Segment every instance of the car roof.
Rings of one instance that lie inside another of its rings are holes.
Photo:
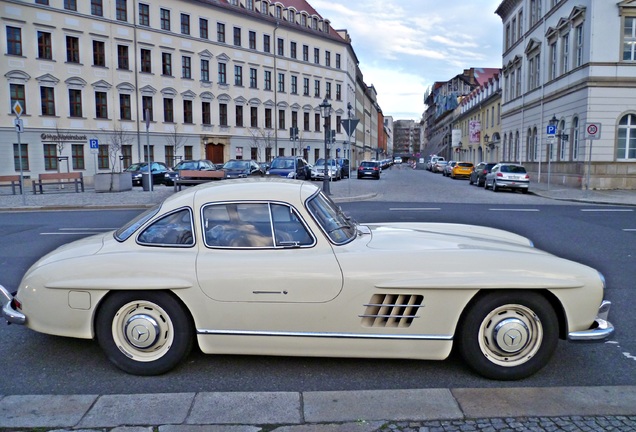
[[[297,205],[312,196],[319,191],[319,187],[309,182],[281,178],[277,177],[250,178],[231,180],[224,180],[220,182],[209,182],[183,190],[168,197],[162,205],[169,209],[190,206],[194,203],[196,209],[202,204],[214,202],[241,201],[261,201],[265,200],[287,202]]]

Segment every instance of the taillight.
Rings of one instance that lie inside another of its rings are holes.
[[[497,175],[495,176],[499,177],[503,177],[503,174],[500,172],[499,172],[495,174]]]
[[[530,179],[529,174],[527,174],[524,176],[526,177],[524,178],[529,180]]]

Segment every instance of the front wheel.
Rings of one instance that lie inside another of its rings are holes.
[[[176,298],[168,292],[123,291],[113,293],[105,299],[96,317],[96,334],[101,347],[111,362],[127,373],[138,375],[157,375],[165,373],[177,366],[191,351],[194,339],[194,327],[186,307]]]
[[[552,306],[545,298],[535,292],[511,291],[489,293],[479,298],[471,304],[460,322],[457,341],[459,345],[458,349],[465,362],[475,371],[485,377],[498,380],[515,380],[525,378],[537,372],[549,362],[558,342],[558,319]]]

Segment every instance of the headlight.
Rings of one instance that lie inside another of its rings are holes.
[[[291,179],[295,178],[295,173],[293,172],[291,172],[287,174],[287,178],[291,178]]]
[[[266,172],[266,175],[270,175],[270,171],[268,169]]]

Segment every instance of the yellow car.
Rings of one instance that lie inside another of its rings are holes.
[[[456,179],[462,177],[469,178],[474,168],[473,163],[467,162],[457,162],[451,171],[451,178]]]

